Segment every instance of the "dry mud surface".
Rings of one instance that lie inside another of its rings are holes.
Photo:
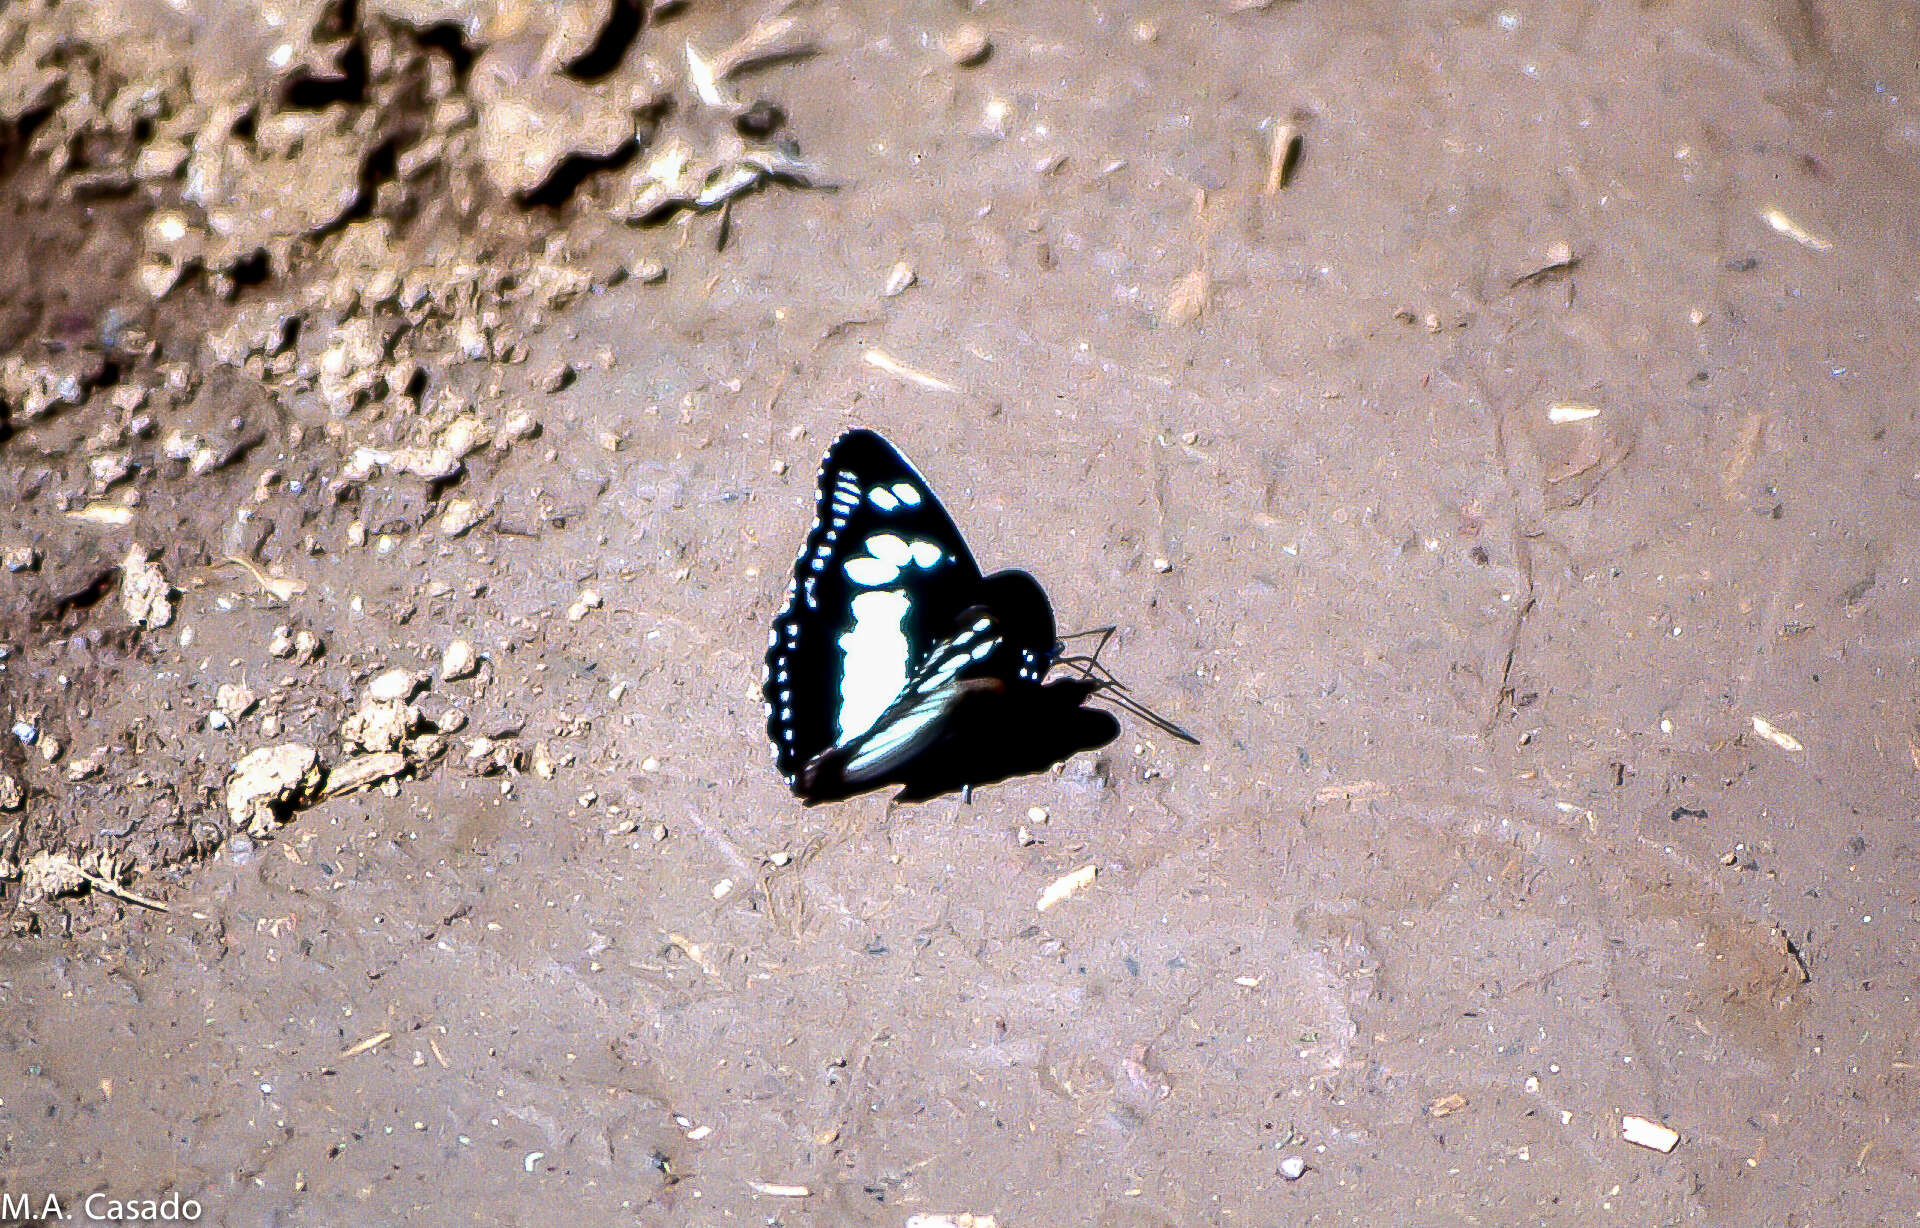
[[[1920,1220],[1920,829],[1920,434],[1916,434],[1920,123],[1910,6],[1299,3],[658,5],[481,2],[33,3],[0,11],[0,357],[0,902],[0,1195],[137,1200],[178,1192],[215,1224],[1898,1224]],[[757,689],[763,638],[809,514],[819,452],[850,423],[881,428],[921,464],[988,566],[1029,567],[1072,627],[1119,624],[1108,662],[1205,745],[1185,748],[1134,725],[1104,751],[958,799],[800,808],[769,769]],[[1670,1154],[1622,1140],[1628,1116],[1679,1132]],[[1093,883],[1041,913],[1047,885],[1091,865]]]

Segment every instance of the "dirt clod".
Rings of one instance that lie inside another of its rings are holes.
[[[173,588],[145,548],[136,546],[130,548],[121,565],[121,605],[128,619],[137,626],[156,629],[168,626],[174,618]]]
[[[315,795],[325,775],[317,750],[295,742],[256,749],[235,763],[226,788],[226,806],[233,823],[256,839],[266,835],[297,806]]]

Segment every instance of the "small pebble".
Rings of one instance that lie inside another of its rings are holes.
[[[941,49],[951,62],[962,67],[976,66],[986,61],[992,53],[992,42],[983,29],[972,23],[965,23],[956,28],[941,40]]]
[[[230,720],[237,720],[246,715],[256,704],[257,698],[250,688],[244,683],[229,683],[220,685],[216,693],[216,705],[218,712]]]
[[[448,644],[443,652],[441,662],[441,676],[443,680],[460,680],[471,676],[477,671],[478,659],[473,645],[467,639],[455,639]]]
[[[447,503],[441,515],[440,530],[445,536],[457,538],[467,532],[482,519],[484,514],[478,504],[467,498],[454,498]]]
[[[536,436],[541,429],[538,420],[528,411],[521,409],[509,413],[502,424],[501,437],[507,443],[518,442]]]
[[[394,668],[379,674],[368,684],[366,692],[367,698],[378,701],[403,701],[410,698],[419,686],[419,681],[413,673],[403,668]]]
[[[1301,1157],[1296,1155],[1287,1157],[1281,1161],[1279,1172],[1282,1177],[1289,1181],[1295,1181],[1301,1178],[1306,1170],[1306,1161]]]

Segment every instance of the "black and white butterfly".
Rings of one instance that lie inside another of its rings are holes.
[[[1034,770],[1113,740],[1119,729],[1111,714],[1083,706],[1097,692],[1185,741],[1192,737],[1124,696],[1124,688],[1091,657],[1065,657],[1046,595],[1032,575],[1012,570],[983,575],[956,527],[921,475],[884,437],[856,428],[837,438],[821,463],[815,520],[796,561],[788,596],[771,629],[763,688],[775,764],[795,793],[811,804],[897,783],[902,798],[922,798]],[[1062,662],[1078,671],[1048,683],[1049,670]]]

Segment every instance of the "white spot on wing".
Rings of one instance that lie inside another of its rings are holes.
[[[919,506],[922,502],[922,498],[918,490],[910,483],[903,481],[892,486],[892,493],[903,504],[910,506]]]
[[[875,487],[868,492],[868,499],[878,508],[883,511],[892,511],[900,505],[900,501],[887,489],[880,487]]]
[[[911,548],[913,562],[922,569],[931,569],[944,559],[945,554],[937,544],[929,540],[921,539],[913,541]]]
[[[905,565],[913,556],[913,549],[904,539],[892,534],[877,534],[866,539],[865,548],[873,556],[897,567]]]
[[[839,689],[841,700],[837,721],[837,741],[843,744],[867,731],[906,685],[909,646],[902,626],[910,604],[907,594],[896,590],[879,590],[860,593],[851,602],[852,625],[838,639],[842,654],[842,672]]]
[[[848,578],[857,584],[871,588],[891,583],[898,577],[899,567],[880,558],[859,557],[847,561],[843,566]]]

